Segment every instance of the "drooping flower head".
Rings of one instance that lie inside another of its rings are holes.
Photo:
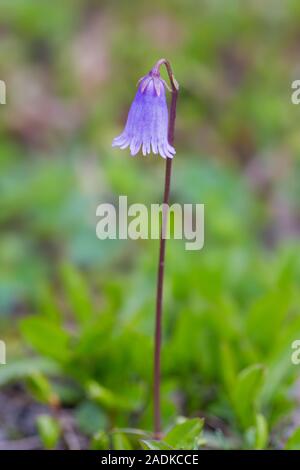
[[[151,150],[155,154],[159,153],[164,158],[173,158],[176,150],[168,143],[168,110],[165,89],[166,85],[165,81],[161,78],[158,67],[154,67],[146,76],[140,79],[138,86],[138,90],[130,109],[124,131],[117,137],[113,140],[112,147],[118,146],[123,149],[130,147],[131,156],[135,156],[141,148],[143,155],[150,154]]]

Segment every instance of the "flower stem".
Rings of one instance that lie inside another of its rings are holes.
[[[154,408],[154,437],[159,440],[161,436],[161,401],[160,397],[161,367],[161,352],[163,299],[164,268],[165,264],[166,236],[166,232],[169,200],[172,166],[172,158],[166,158],[165,182],[164,191],[162,217],[162,225],[160,239],[159,257],[157,283],[156,309],[155,330],[154,363],[154,388],[153,392]],[[174,145],[174,137],[176,114],[176,109],[178,93],[178,85],[175,79],[169,62],[162,58],[155,66],[158,70],[161,65],[165,65],[168,73],[172,88],[172,96],[170,108],[169,119],[168,138],[170,145]]]

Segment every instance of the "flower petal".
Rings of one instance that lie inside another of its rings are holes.
[[[165,84],[163,79],[150,73],[139,81],[138,89],[129,111],[126,124],[123,132],[112,141],[112,147],[118,146],[123,149],[130,146],[131,155],[136,155],[141,148],[143,155],[148,155],[151,151],[155,154],[159,153],[164,158],[173,158],[176,150],[168,143],[168,110],[165,91]]]

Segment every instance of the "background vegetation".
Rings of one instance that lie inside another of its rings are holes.
[[[300,337],[299,181],[300,177],[300,156],[299,109],[291,104],[291,82],[299,77],[300,5],[298,0],[235,1],[231,0],[122,0],[66,0],[43,2],[32,0],[0,1],[0,78],[7,83],[7,105],[0,107],[0,338],[7,342],[7,365],[0,367],[0,448],[110,448],[121,449],[154,446],[188,448],[300,448],[299,368],[291,363],[291,343]],[[159,157],[129,159],[128,152],[111,149],[111,139],[120,132],[138,79],[147,72],[159,57],[169,57],[181,86],[178,113],[172,201],[205,203],[206,210],[206,243],[201,252],[188,252],[181,241],[168,242],[166,279],[163,357],[163,422],[167,433],[162,444],[152,443],[151,393],[155,282],[158,245],[156,241],[100,241],[95,237],[96,207],[102,202],[116,202],[119,194],[127,194],[130,202],[161,202],[164,164]]]

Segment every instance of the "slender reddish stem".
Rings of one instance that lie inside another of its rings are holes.
[[[157,287],[156,308],[155,331],[154,362],[154,437],[158,439],[161,437],[161,401],[160,397],[161,367],[161,352],[162,330],[163,296],[164,273],[166,242],[166,233],[168,213],[172,167],[172,159],[166,158],[165,182],[163,202],[162,221],[162,227],[160,237],[159,260],[158,266]],[[176,110],[178,91],[178,85],[174,78],[170,64],[164,58],[156,64],[156,68],[163,64],[166,66],[172,87],[172,96],[170,108],[169,119],[168,139],[170,144],[174,145],[174,137],[176,114]]]

